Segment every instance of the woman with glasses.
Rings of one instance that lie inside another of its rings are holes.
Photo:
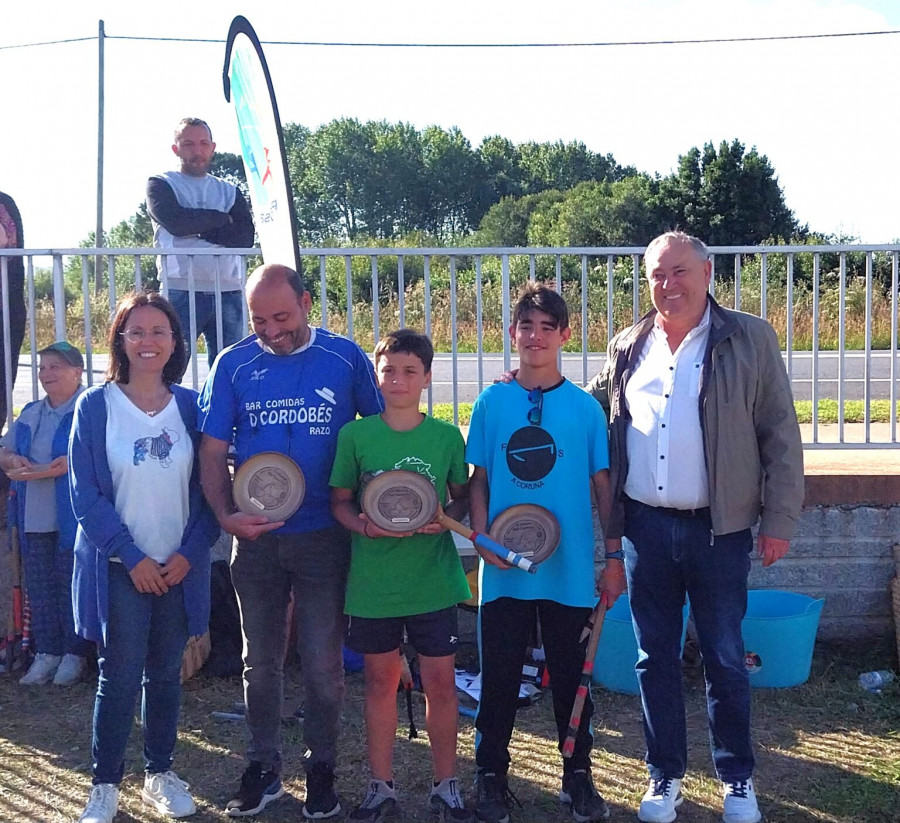
[[[93,789],[79,823],[111,823],[118,809],[118,786],[123,776],[125,751],[138,695],[142,693],[142,721],[146,773],[141,798],[169,817],[185,817],[197,811],[186,784],[171,770],[180,704],[180,676],[183,651],[189,636],[205,632],[209,613],[209,548],[218,531],[200,490],[197,455],[196,392],[176,384],[185,366],[186,350],[177,315],[167,300],[157,293],[128,294],[119,304],[109,334],[110,361],[105,384],[87,390],[77,404],[69,452],[72,502],[78,522],[73,588],[77,633],[98,643],[100,673],[93,717],[92,754]]]

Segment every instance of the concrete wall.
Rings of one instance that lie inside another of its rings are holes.
[[[771,588],[788,590],[826,599],[819,630],[819,638],[863,641],[878,637],[893,637],[895,630],[889,584],[896,572],[892,546],[900,541],[900,476],[891,474],[869,475],[825,474],[807,475],[805,505],[789,555],[767,570],[755,560],[750,579],[750,588]]]
[[[825,599],[818,635],[819,639],[847,641],[870,641],[876,638],[894,638],[895,628],[889,582],[900,569],[896,569],[892,546],[900,542],[900,474],[860,474],[826,473],[807,474],[804,509],[789,554],[773,566],[765,569],[754,553],[749,582],[749,588],[786,590]],[[604,553],[595,512],[596,555],[599,568]],[[890,470],[900,471],[900,453],[892,451]],[[839,464],[847,459],[839,454],[830,460]]]

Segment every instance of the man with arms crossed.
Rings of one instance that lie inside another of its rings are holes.
[[[621,332],[610,342],[606,367],[588,388],[606,409],[610,422],[610,462],[613,502],[608,537],[626,536],[625,561],[634,625],[640,651],[638,666],[650,782],[639,808],[638,819],[652,823],[675,821],[688,757],[680,655],[683,604],[689,596],[703,658],[713,762],[724,789],[724,823],[755,823],[761,819],[752,781],[754,762],[750,733],[750,692],[740,629],[745,612],[753,525],[760,521],[757,549],[765,567],[786,555],[803,501],[802,445],[789,383],[774,330],[764,319],[720,307],[708,293],[712,266],[704,243],[681,232],[668,232],[651,241],[644,255],[654,309],[635,325]]]
[[[304,737],[307,748],[305,817],[315,819],[335,816],[341,807],[333,788],[339,718],[344,689],[342,655],[344,595],[350,556],[350,536],[331,514],[329,480],[339,428],[357,417],[380,413],[384,408],[371,362],[355,342],[307,324],[312,301],[296,271],[280,265],[266,265],[253,272],[245,287],[253,334],[223,352],[216,360],[200,398],[201,479],[206,496],[223,529],[239,538],[230,569],[240,606],[244,646],[244,683],[250,741],[247,768],[226,813],[235,817],[255,814],[284,793],[281,781],[280,725],[283,696],[283,659],[286,640],[285,614],[292,591],[306,698]],[[240,513],[234,503],[226,458],[234,434],[236,470],[255,453],[275,451],[290,456],[304,472],[306,492],[301,508],[285,522],[268,523],[263,516]]]
[[[247,248],[253,246],[254,226],[245,198],[235,186],[208,173],[216,147],[208,123],[197,118],[185,118],[177,126],[172,151],[180,159],[180,170],[167,172],[150,178],[147,185],[147,206],[154,225],[154,246],[164,249],[183,248]],[[160,279],[166,283],[170,301],[178,313],[185,339],[191,343],[189,273],[193,269],[196,331],[204,336],[210,367],[221,348],[235,343],[245,335],[242,312],[242,278],[243,262],[239,256],[217,256],[159,255],[158,260]],[[215,300],[217,271],[222,305],[222,347],[218,341]]]

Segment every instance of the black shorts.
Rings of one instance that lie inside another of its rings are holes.
[[[441,610],[411,616],[378,618],[350,617],[345,641],[348,648],[360,654],[380,654],[399,649],[403,641],[404,629],[410,643],[419,655],[427,657],[443,657],[455,654],[458,638],[456,606]]]

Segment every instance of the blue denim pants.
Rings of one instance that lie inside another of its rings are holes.
[[[144,733],[144,758],[148,774],[169,771],[173,760],[181,693],[180,677],[183,653],[188,637],[187,617],[181,584],[173,586],[162,596],[138,592],[123,563],[109,562],[109,619],[108,644],[99,648],[99,677],[94,711],[92,748],[94,784],[105,783],[119,784],[123,776],[125,750],[134,719],[135,704],[138,694],[142,692],[141,716]]]
[[[35,652],[58,656],[70,654],[85,657],[93,644],[75,634],[72,598],[73,551],[61,549],[59,545],[59,532],[41,533],[26,533],[22,555],[26,589],[31,610],[31,631]]]
[[[625,510],[626,562],[626,572],[639,657],[636,668],[641,694],[648,769],[652,778],[683,778],[687,762],[686,721],[682,686],[681,653],[682,608],[688,595],[697,631],[706,685],[709,736],[715,770],[722,781],[748,779],[752,774],[754,763],[750,733],[750,690],[740,626],[745,613],[752,538],[749,530],[713,536],[709,514],[686,518],[628,499]]]
[[[210,367],[221,349],[234,343],[246,336],[248,332],[243,320],[243,291],[221,291],[222,309],[222,346],[218,342],[216,318],[215,292],[194,291],[196,328],[197,334],[204,336]],[[190,295],[188,291],[171,289],[168,297],[180,319],[183,334],[190,353]]]
[[[254,541],[239,540],[231,564],[232,579],[240,606],[244,649],[244,684],[247,722],[251,740],[246,757],[278,773],[281,767],[281,715],[283,699],[283,667],[287,638],[286,613],[293,590],[297,648],[300,656],[305,693],[304,741],[309,751],[306,768],[322,763],[334,766],[344,688],[342,644],[347,621],[343,611],[350,552],[349,533],[340,526],[299,534],[266,534]]]

